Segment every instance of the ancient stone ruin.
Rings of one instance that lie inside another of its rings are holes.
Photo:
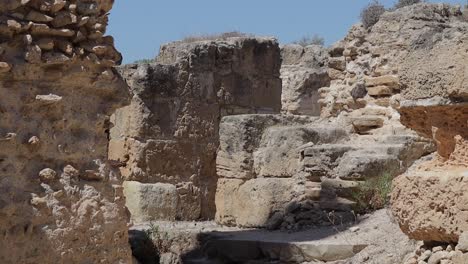
[[[220,121],[223,116],[256,113],[279,113],[281,106],[280,52],[277,42],[271,39],[232,39],[227,41],[194,43],[176,43],[163,46],[155,64],[128,65],[121,68],[122,75],[127,81],[134,96],[130,105],[118,110],[113,117],[116,125],[111,131],[110,158],[126,164],[120,169],[126,180],[131,181],[126,183],[127,205],[135,218],[150,220],[189,220],[212,219],[216,211],[214,201],[218,179],[216,173],[216,154],[219,144],[219,131]],[[154,193],[155,200],[140,196],[152,195],[148,193]]]
[[[376,24],[368,29],[359,23],[340,41],[327,48],[317,45],[281,45],[273,37],[227,36],[174,42],[164,45],[153,62],[118,66],[122,59],[110,36],[104,36],[113,0],[9,0],[0,3],[0,206],[0,263],[167,263],[399,263],[412,264],[435,263],[455,264],[468,263],[468,222],[466,189],[468,182],[468,11],[446,4],[420,3],[385,12]]]
[[[115,110],[128,102],[129,96],[126,84],[112,67],[120,62],[122,56],[114,49],[112,38],[104,36],[109,11],[113,1],[12,1],[1,2],[0,87],[0,136],[0,234],[1,238],[0,263],[131,263],[131,253],[128,243],[127,225],[128,221],[119,170],[108,158],[107,151],[109,129],[111,125],[109,117]]]

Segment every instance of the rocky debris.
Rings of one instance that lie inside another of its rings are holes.
[[[321,46],[315,45],[304,47],[297,45],[286,45],[281,48],[281,52],[283,60],[281,68],[282,90],[282,113],[288,114],[320,116],[320,106],[318,102],[319,98],[319,89],[330,85],[330,79],[328,75],[327,68],[328,55],[326,49]]]
[[[439,264],[462,264],[468,262],[468,253],[464,250],[458,249],[459,245],[456,246],[452,244],[432,244],[428,243],[423,245],[419,247],[413,252],[412,256],[407,259],[403,264]]]
[[[156,63],[124,66],[120,70],[128,83],[133,97],[131,105],[118,110],[112,118],[117,125],[111,129],[110,158],[126,164],[119,169],[127,180],[145,183],[160,183],[171,184],[177,191],[180,206],[177,210],[177,220],[197,220],[201,218],[213,218],[215,211],[214,198],[217,180],[215,163],[216,153],[219,143],[219,122],[223,116],[239,114],[276,113],[280,112],[281,81],[279,77],[280,63],[280,50],[276,40],[268,38],[231,38],[226,40],[193,42],[189,43],[176,42],[163,46]]]
[[[114,71],[110,66],[119,62],[120,56],[114,48],[110,37],[88,39],[98,22],[102,24],[100,31],[104,33],[109,9],[113,1],[102,0],[96,1],[33,0],[29,1],[10,0],[0,3],[0,33],[2,41],[0,47],[0,144],[0,263],[131,263],[131,251],[128,245],[127,224],[128,220],[122,191],[120,173],[107,164],[108,129],[112,126],[108,118],[115,110],[128,102],[127,86],[117,74],[111,79],[103,79],[100,74],[104,71]],[[110,53],[99,56],[82,48],[106,42]],[[61,16],[76,16],[76,22],[58,27],[53,25]],[[89,181],[82,178],[86,171],[92,171],[99,176],[100,181]],[[73,53],[63,53],[59,48],[61,42],[71,42]],[[87,15],[90,23],[77,25]],[[75,41],[78,32],[82,32],[84,39]],[[108,60],[113,63],[104,64]]]

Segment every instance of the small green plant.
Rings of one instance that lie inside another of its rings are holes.
[[[352,194],[352,198],[356,203],[356,209],[358,213],[366,212],[381,209],[388,205],[391,191],[392,191],[392,182],[393,178],[390,173],[386,173],[378,177],[367,180],[359,185],[359,186]]]
[[[380,19],[381,15],[386,11],[385,7],[377,0],[375,0],[371,3],[361,11],[361,23],[362,21],[364,27],[368,29],[375,25]]]
[[[316,34],[312,36],[305,36],[298,40],[292,43],[297,44],[303,46],[303,47],[311,45],[318,45],[322,46],[326,43],[325,42],[324,38]]]

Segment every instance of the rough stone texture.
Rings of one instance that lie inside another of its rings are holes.
[[[327,212],[333,211],[343,219],[352,220],[352,211],[355,204],[351,199],[351,190],[357,187],[358,181],[379,177],[388,173],[394,175],[401,173],[416,159],[434,150],[431,144],[415,135],[396,136],[392,135],[368,138],[352,134],[335,124],[321,121],[316,117],[288,115],[240,115],[223,117],[220,127],[220,145],[217,157],[217,173],[220,178],[216,192],[216,221],[222,224],[246,227],[291,228],[329,223]]]
[[[282,112],[287,114],[320,116],[320,106],[318,102],[320,98],[318,89],[330,85],[330,79],[326,68],[328,57],[327,51],[324,47],[315,45],[311,46],[303,47],[299,45],[286,45],[281,48],[282,60],[281,73],[282,83]]]
[[[426,243],[417,248],[411,255],[403,264],[414,264],[412,263],[421,264],[427,264],[425,263],[434,264],[460,264],[467,263],[468,259],[468,255],[464,249],[463,251],[461,246],[460,248],[460,243],[455,246],[454,244]]]
[[[126,200],[126,205],[130,212],[131,218],[134,222],[141,222],[159,220],[165,220],[172,221],[176,219],[178,208],[178,196],[176,187],[174,185],[161,183],[151,184],[144,184],[133,181],[127,181],[123,183],[124,193]]]
[[[330,84],[317,90],[322,120],[315,120],[306,127],[323,126],[333,131],[333,127],[340,127],[347,135],[339,141],[330,143],[315,143],[307,137],[308,133],[303,124],[286,124],[280,128],[264,129],[279,124],[261,119],[250,123],[243,120],[225,119],[221,127],[221,145],[217,160],[217,168],[219,176],[226,179],[240,179],[246,181],[262,177],[275,178],[293,178],[296,174],[310,181],[321,183],[320,208],[347,210],[354,205],[350,194],[359,182],[388,174],[393,177],[403,173],[417,159],[434,151],[433,139],[441,156],[461,166],[466,166],[465,154],[452,155],[456,145],[456,136],[466,138],[467,124],[465,99],[466,85],[466,23],[463,19],[459,8],[444,4],[421,3],[385,13],[377,24],[368,30],[359,24],[354,26],[345,38],[328,49],[328,56],[318,47],[285,46],[282,51],[283,63],[283,111],[287,114],[307,114],[314,102],[308,99],[301,107],[303,83],[306,67],[321,73],[326,68]],[[266,223],[262,226],[277,226],[287,222],[288,213],[273,210],[269,216],[275,224]],[[242,185],[237,181],[228,184],[224,180],[223,185],[232,185],[234,190],[218,192],[220,200],[235,194]],[[223,212],[218,215],[218,221],[236,224],[236,215]],[[236,199],[219,205],[228,210]],[[434,57],[440,60],[441,64],[431,63]],[[302,202],[297,212],[303,212]],[[416,129],[416,133],[406,127]],[[296,218],[289,223],[297,223]],[[435,105],[428,109],[427,104]]]
[[[263,137],[264,133],[268,128],[293,126],[304,125],[308,123],[312,123],[317,118],[305,116],[260,115],[240,115],[223,117],[220,128],[220,145],[217,157],[217,173],[219,177],[232,178],[248,179],[257,177],[254,167],[254,154],[262,144],[267,148],[269,138]],[[285,142],[283,153],[295,148],[299,147],[311,139],[301,137],[297,139],[293,137],[290,141]],[[260,160],[257,160],[257,171],[262,169],[259,165]],[[295,156],[298,153],[290,153]],[[256,156],[262,158],[260,154]],[[288,178],[294,174],[289,174]],[[276,153],[281,156],[283,154]],[[275,155],[275,153],[270,154]]]
[[[460,234],[464,231],[468,230],[467,219],[466,197],[465,192],[467,185],[468,168],[462,168],[444,167],[438,168],[436,167],[426,171],[419,171],[398,177],[394,182],[395,190],[392,195],[392,206],[401,226],[402,230],[413,239],[429,241],[457,242]]]
[[[468,29],[468,21],[464,21],[458,8],[445,5],[430,5],[428,10],[421,11],[420,7],[406,10],[409,21],[416,19],[418,27],[429,25],[421,31],[422,37],[431,34],[431,38],[413,39],[414,49],[408,52],[405,60],[401,62],[402,73],[400,79],[402,92],[399,110],[403,124],[415,130],[420,134],[435,141],[437,145],[437,154],[429,160],[424,160],[417,166],[395,180],[392,198],[392,209],[403,231],[412,238],[428,241],[457,242],[461,233],[468,230],[464,190],[466,186],[465,180],[468,175],[468,113],[467,96],[468,88],[466,84],[468,40],[466,36]]]
[[[119,172],[109,160],[107,154],[109,118],[113,111],[127,103],[128,95],[126,85],[110,66],[119,62],[120,56],[113,47],[111,37],[101,37],[105,30],[107,15],[113,1],[3,1],[0,5],[1,64],[0,84],[0,187],[0,263],[131,263],[131,255],[128,243],[127,227],[128,217],[125,207]],[[60,48],[74,42],[72,50]],[[66,17],[72,18],[65,26],[62,19]],[[77,39],[80,31],[87,39]],[[55,28],[55,22],[62,21],[59,28]],[[86,16],[88,22],[82,22]]]
[[[157,59],[157,63],[125,66],[120,69],[132,90],[133,97],[131,105],[118,110],[113,117],[117,125],[111,130],[110,157],[122,163],[121,172],[127,180],[149,183],[165,183],[174,185],[179,195],[180,205],[177,220],[196,220],[202,218],[213,218],[215,213],[214,200],[217,179],[215,165],[216,153],[219,143],[218,131],[220,119],[225,115],[256,113],[279,113],[280,106],[281,81],[279,77],[280,59],[280,51],[276,40],[265,38],[233,38],[225,40],[188,43],[177,42],[163,46]]]

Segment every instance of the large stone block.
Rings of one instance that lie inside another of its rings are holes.
[[[171,184],[155,183],[157,184],[144,184],[133,181],[127,181],[123,184],[126,201],[126,205],[131,214],[131,218],[134,222],[139,223],[149,221],[162,220],[175,221],[177,213],[178,196],[176,187]]]
[[[449,167],[433,168],[414,172],[410,172],[395,179],[393,183],[394,188],[391,201],[393,213],[397,220],[401,228],[410,238],[418,240],[453,243],[458,241],[459,237],[463,232],[468,231],[468,196],[466,191],[468,187],[468,165],[463,168]]]
[[[291,177],[303,171],[303,151],[305,147],[313,144],[323,144],[334,143],[344,139],[347,135],[343,129],[333,126],[322,126],[314,123],[307,125],[302,125],[280,126],[267,128],[263,134],[259,145],[253,154],[254,170],[256,177]]]
[[[133,97],[131,105],[118,110],[112,119],[118,122],[111,131],[110,156],[121,165],[121,172],[129,180],[135,180],[146,183],[162,182],[176,185],[180,183],[191,183],[200,194],[195,200],[199,202],[199,208],[189,207],[180,209],[191,211],[181,215],[192,216],[181,220],[194,220],[192,212],[201,211],[201,218],[214,218],[214,198],[217,179],[215,161],[216,153],[219,143],[219,121],[224,115],[266,113],[278,113],[281,107],[280,50],[276,40],[268,38],[234,38],[215,41],[179,42],[164,45],[155,63],[123,66],[120,71],[129,84]]]
[[[283,213],[291,203],[297,202],[319,200],[320,184],[311,182],[304,182],[298,179],[280,178],[258,178],[245,181],[238,179],[219,179],[216,197],[216,219],[218,223],[230,225],[236,225],[244,227],[266,227],[275,213]]]
[[[291,114],[302,115],[320,116],[320,105],[318,101],[320,99],[319,88],[325,87],[330,85],[330,79],[326,67],[328,56],[325,48],[316,45],[312,46],[304,47],[297,45],[287,45],[282,47],[282,51],[283,63],[281,68],[282,88],[282,112]]]
[[[220,127],[220,146],[218,151],[216,164],[217,168],[217,172],[220,177],[248,179],[256,177],[254,166],[254,152],[260,147],[265,129],[275,126],[298,125],[315,122],[316,118],[312,117],[302,116],[270,115],[241,115],[226,117],[222,119]],[[268,143],[268,138],[265,138],[265,148]],[[304,139],[299,140],[305,144]],[[295,145],[301,144],[296,142]]]

